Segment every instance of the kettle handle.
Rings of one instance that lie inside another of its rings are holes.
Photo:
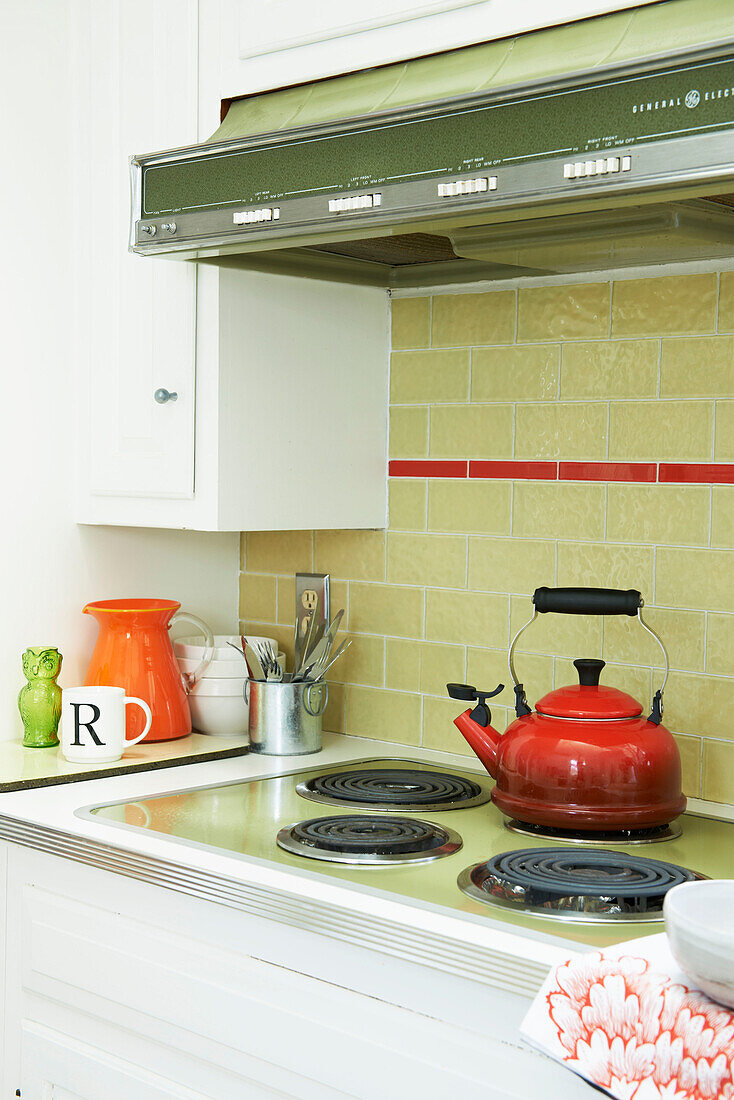
[[[200,679],[214,657],[214,640],[212,632],[208,625],[201,619],[191,613],[179,611],[174,614],[169,624],[169,631],[176,622],[185,621],[192,623],[205,637],[205,651],[201,660],[192,673],[181,673],[185,689],[188,695],[196,682]]]
[[[552,588],[543,587],[536,589],[533,598],[533,615],[517,632],[512,640],[508,655],[508,667],[513,682],[516,699],[515,710],[518,717],[531,713],[523,686],[516,674],[514,662],[514,651],[519,638],[541,613],[590,614],[635,616],[644,630],[656,640],[663,654],[665,666],[662,685],[653,695],[649,720],[655,724],[661,724],[663,709],[663,694],[669,674],[669,659],[667,651],[660,637],[643,619],[642,612],[644,601],[639,590],[626,590],[587,588]]]

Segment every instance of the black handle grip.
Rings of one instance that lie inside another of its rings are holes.
[[[539,613],[550,613],[601,615],[621,615],[636,616],[642,603],[641,593],[637,590],[622,590],[585,587],[552,588],[543,587],[536,589],[533,598],[534,606]]]

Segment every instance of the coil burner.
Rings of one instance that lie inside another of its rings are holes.
[[[511,819],[504,819],[504,825],[509,831],[541,839],[560,841],[567,843],[581,845],[608,845],[612,844],[633,845],[655,843],[677,838],[681,835],[681,827],[676,823],[668,824],[646,828],[623,830],[578,831],[543,826]]]
[[[557,919],[584,921],[624,920],[645,922],[661,920],[663,901],[668,890],[680,883],[705,877],[687,869],[662,861],[600,849],[580,852],[577,848],[520,849],[502,853],[464,870],[457,880],[460,890],[480,901]]]
[[[458,851],[462,845],[461,837],[454,831],[424,820],[364,814],[322,817],[299,822],[280,830],[277,836],[278,845],[288,851],[309,858],[342,863],[370,865],[399,864],[431,861]]]
[[[403,768],[377,768],[373,769],[352,769],[316,776],[298,784],[295,791],[303,797],[322,804],[339,806],[350,805],[383,811],[418,811],[426,809],[443,810],[474,806],[490,801],[490,792],[479,783],[462,776],[435,771]]]

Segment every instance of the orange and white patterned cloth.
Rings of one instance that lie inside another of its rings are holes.
[[[597,952],[574,956],[551,972],[524,1019],[521,1031],[525,1040],[619,1100],[734,1100],[734,1012],[708,998],[681,973],[670,952],[665,933]]]

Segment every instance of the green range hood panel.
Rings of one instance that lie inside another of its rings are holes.
[[[674,136],[734,127],[734,61],[719,61],[611,83],[607,80],[587,88],[536,95],[511,102],[451,110],[431,118],[371,125],[347,132],[333,133],[230,153],[222,152],[174,164],[143,169],[143,214],[147,217],[210,209],[226,205],[249,205],[291,198],[417,181],[430,177],[480,172],[527,159],[563,156],[573,159],[609,146],[631,146]],[[699,98],[691,102],[692,89]]]
[[[132,158],[133,203],[130,247],[136,252],[215,261],[271,253],[276,267],[296,249],[322,250],[304,268],[329,265],[333,272],[350,270],[355,281],[384,283],[380,270],[397,269],[398,261],[372,262],[375,247],[359,249],[356,244],[390,236],[432,233],[447,239],[469,226],[718,194],[734,190],[734,23],[731,0],[664,0],[658,4],[302,86],[233,101],[219,130],[203,145]],[[418,257],[408,265],[414,272],[426,260]]]

